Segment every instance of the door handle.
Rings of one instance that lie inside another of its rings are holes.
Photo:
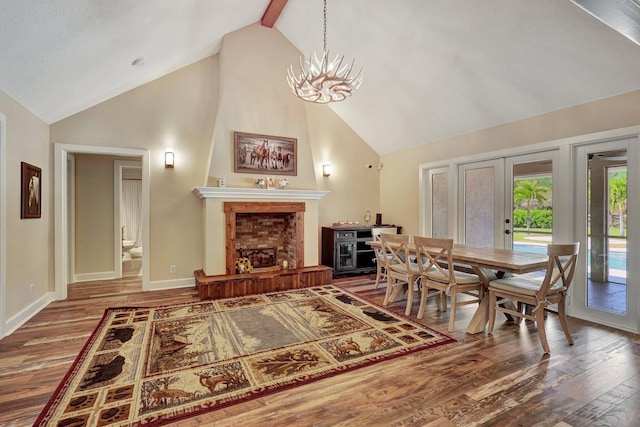
[[[507,230],[504,231],[504,233],[508,235],[511,234],[511,231],[507,229]]]

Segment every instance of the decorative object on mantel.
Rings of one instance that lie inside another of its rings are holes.
[[[222,188],[225,188],[227,184],[226,179],[227,178],[219,178],[218,182],[218,186]]]
[[[266,179],[264,178],[257,178],[255,182],[256,186],[260,189],[264,189],[266,185]]]
[[[339,221],[332,224],[334,226],[347,226],[360,225],[359,221]]]
[[[275,189],[275,181],[273,177],[268,177],[267,180],[267,188],[270,189]]]
[[[40,168],[32,165],[25,162],[21,162],[21,218],[41,218],[41,199],[42,177],[42,173]]]
[[[278,181],[278,188],[281,189],[285,189],[289,184],[288,180],[285,178],[283,178]]]
[[[320,60],[315,52],[307,59],[300,58],[301,72],[297,77],[294,73],[292,64],[287,71],[287,82],[295,95],[305,101],[323,104],[344,100],[361,86],[363,73],[362,69],[353,77],[349,76],[355,61],[342,65],[344,57],[338,54],[331,62],[329,58],[329,53],[327,49],[327,11],[326,0],[323,1],[323,27],[324,33],[322,58]]]
[[[258,173],[297,176],[297,139],[292,138],[254,134],[238,132],[234,132],[234,172],[241,173]]]

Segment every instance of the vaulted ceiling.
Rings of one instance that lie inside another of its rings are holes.
[[[364,84],[351,98],[330,107],[379,154],[383,154],[631,91],[640,89],[640,47],[567,0],[328,0],[328,49],[355,61],[355,69],[364,68]],[[261,20],[270,0],[0,0],[0,88],[49,124],[218,52],[224,34]],[[305,55],[322,49],[322,0],[289,0],[274,27]],[[138,57],[144,58],[144,66],[130,65]]]

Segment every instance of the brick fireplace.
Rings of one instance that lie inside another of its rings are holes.
[[[265,260],[268,265],[257,265],[261,267],[282,266],[285,260],[289,268],[295,268],[299,265],[304,265],[304,219],[305,203],[279,202],[224,202],[224,208],[226,223],[226,240],[225,244],[226,250],[225,258],[226,274],[234,274],[236,258],[244,255],[250,258],[255,268],[257,261]]]
[[[278,264],[282,266],[282,261],[286,258],[291,268],[301,269],[307,266],[314,266],[320,263],[319,250],[318,200],[326,195],[328,191],[284,189],[267,190],[251,188],[236,188],[198,187],[193,190],[194,194],[203,201],[203,270],[206,275],[220,275],[235,271],[236,244],[238,240],[237,219],[240,214],[240,221],[251,220],[252,216],[260,214],[268,218],[263,225],[267,227],[279,227],[287,224],[288,231],[280,231],[288,235],[294,233],[290,227],[295,226],[295,236],[279,242],[268,241],[259,245],[269,247],[278,246]],[[244,246],[254,247],[254,240]],[[240,233],[244,233],[242,223]],[[235,221],[234,227],[230,221]]]

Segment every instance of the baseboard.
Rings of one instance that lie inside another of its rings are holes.
[[[52,302],[55,301],[55,292],[49,292],[22,310],[7,321],[4,328],[4,336],[0,337],[1,339],[10,335],[21,326]],[[195,278],[185,278],[181,279],[152,282],[142,290],[146,291],[152,291],[179,288],[195,287]],[[94,279],[87,279],[84,281],[95,280],[103,280],[99,278]],[[90,275],[80,275],[85,277]]]
[[[75,274],[73,283],[78,282],[94,281],[101,280],[111,280],[117,278],[116,271],[107,271],[105,272],[88,273],[82,274]]]
[[[5,336],[9,336],[11,334],[30,319],[52,302],[55,301],[55,292],[48,292],[28,306],[12,317],[8,319],[5,325]]]
[[[170,280],[158,281],[150,282],[146,287],[143,283],[143,291],[150,291],[171,289],[191,287],[195,287],[195,277],[178,279]]]

